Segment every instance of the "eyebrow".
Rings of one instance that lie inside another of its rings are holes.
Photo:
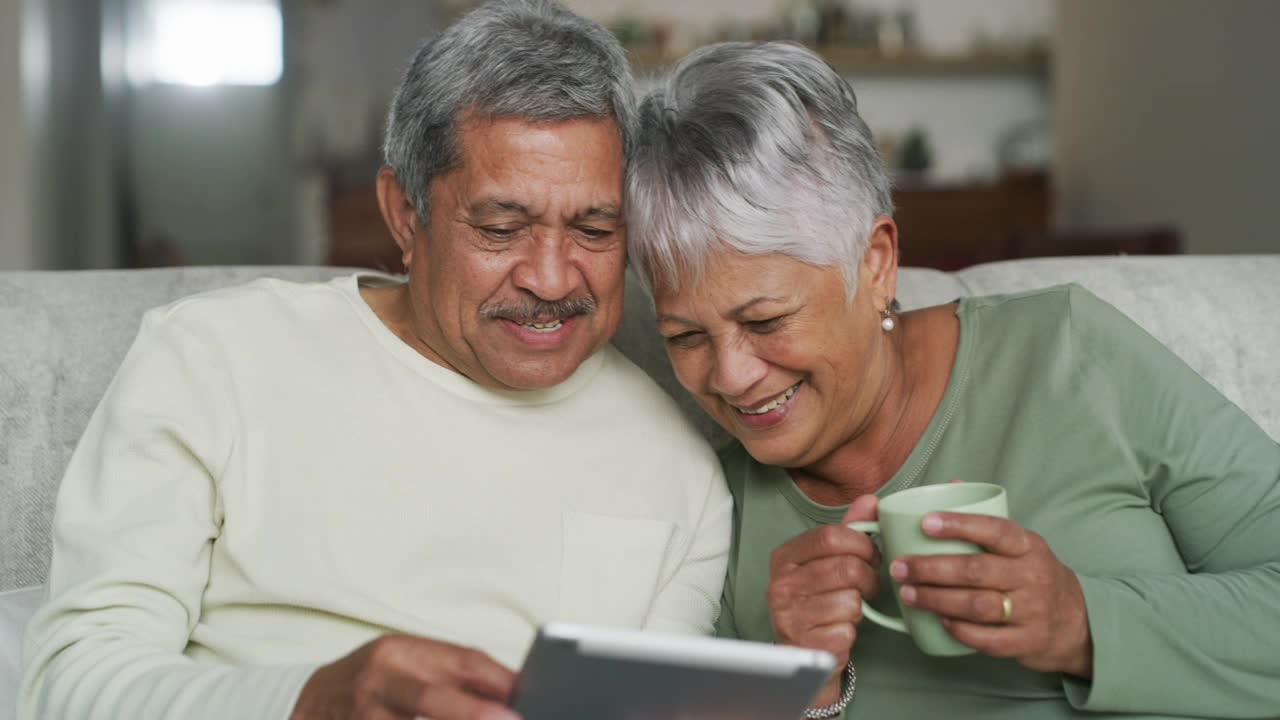
[[[745,302],[733,308],[729,313],[729,317],[736,319],[741,318],[746,311],[757,304],[765,302],[783,302],[785,298],[770,296],[759,296]],[[661,314],[656,317],[656,323],[670,322],[688,326],[697,326],[696,322],[677,316]]]
[[[468,212],[473,216],[496,211],[505,212],[512,212],[528,216],[529,214],[528,208],[520,203],[510,200],[490,199],[475,203],[468,208]]]
[[[606,205],[599,207],[592,207],[580,212],[576,214],[574,219],[579,221],[588,220],[603,220],[616,221],[621,219],[622,213],[619,207],[612,205]]]
[[[737,306],[730,311],[729,316],[735,318],[739,318],[748,310],[752,307],[760,303],[767,302],[783,302],[785,298],[770,296],[759,296]]]
[[[666,315],[661,315],[661,314],[656,317],[656,323],[659,324],[666,322],[670,322],[688,326],[694,326],[696,323],[678,316]]]
[[[494,212],[506,212],[519,214],[528,217],[534,217],[526,206],[513,200],[489,199],[472,204],[468,209],[468,213],[473,217]],[[597,207],[589,207],[575,214],[574,221],[597,220],[620,221],[622,217],[621,208],[615,205],[609,204]]]

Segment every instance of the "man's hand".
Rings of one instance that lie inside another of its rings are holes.
[[[814,528],[793,538],[777,548],[772,554],[767,598],[776,641],[783,644],[825,650],[837,657],[837,667],[815,700],[816,706],[829,704],[839,697],[843,671],[848,662],[862,616],[862,599],[874,596],[879,586],[875,567],[879,562],[879,554],[867,535],[839,524]],[[875,519],[877,506],[875,496],[866,495],[852,503],[842,522]]]
[[[403,635],[386,635],[368,643],[346,656],[317,670],[304,685],[292,715],[292,720],[327,720],[331,719],[394,720],[428,717],[434,720],[519,720],[519,716],[504,705],[511,692],[515,677],[511,671],[480,651],[433,640]]]

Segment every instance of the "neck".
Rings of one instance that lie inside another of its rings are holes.
[[[435,363],[460,374],[467,376],[436,351],[425,338],[426,334],[418,329],[426,324],[426,320],[420,317],[408,283],[380,287],[360,288],[360,292],[365,301],[386,327],[406,344],[425,357]]]

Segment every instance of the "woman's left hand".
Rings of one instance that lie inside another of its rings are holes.
[[[989,552],[970,555],[921,555],[900,557],[889,570],[901,586],[902,600],[906,605],[936,612],[952,635],[960,642],[990,656],[1014,658],[1029,669],[1090,677],[1092,673],[1092,644],[1083,594],[1075,573],[1060,562],[1042,537],[1007,519],[983,515],[937,512],[925,515],[921,527],[928,536],[972,542]]]

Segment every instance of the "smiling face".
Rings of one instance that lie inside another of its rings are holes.
[[[623,151],[618,127],[612,120],[578,119],[553,123],[531,123],[518,118],[471,119],[459,124],[460,166],[431,182],[429,226],[423,228],[392,172],[385,167],[379,177],[379,200],[409,268],[407,340],[423,354],[485,386],[508,389],[543,389],[564,381],[613,334],[621,317],[625,258],[625,229],[622,222]]]
[[[861,431],[878,403],[891,336],[880,328],[880,311],[885,305],[884,284],[863,260],[856,297],[850,301],[839,269],[809,265],[780,254],[748,255],[726,249],[711,257],[698,284],[686,283],[675,293],[660,287],[654,292],[660,330],[679,381],[717,422],[741,441],[751,455],[764,464],[803,468],[819,462]]]

